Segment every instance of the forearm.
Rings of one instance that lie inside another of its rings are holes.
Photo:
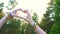
[[[38,34],[46,34],[46,32],[44,32],[37,24],[36,29],[36,31],[34,31]]]
[[[7,19],[8,18],[8,14],[7,14],[1,19],[0,20],[0,28],[1,28]]]
[[[42,30],[37,24],[36,27],[35,32],[38,34],[47,34],[44,30],[43,32],[43,28]],[[33,20],[31,24],[33,27],[34,23]]]

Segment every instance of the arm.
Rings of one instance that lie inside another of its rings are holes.
[[[44,32],[43,28],[42,30],[38,25],[36,25],[36,29],[33,30],[38,34],[46,34],[48,33]],[[34,21],[30,21],[31,25],[34,26],[35,26],[34,23]]]
[[[9,14],[5,14],[5,16],[0,19],[0,28],[4,25],[5,21],[9,18],[16,16],[16,11],[12,11],[14,12],[10,12]]]
[[[27,17],[26,18],[22,17],[19,16],[19,17],[24,19],[25,20],[33,27],[34,31],[38,34],[48,34],[46,32],[41,29],[37,24],[35,30],[33,26],[35,26],[34,23],[34,22],[31,16],[29,11],[27,10],[22,11],[25,13],[27,13]]]
[[[37,25],[36,28],[36,33],[39,34],[48,34],[45,32]]]
[[[8,14],[6,14],[0,21],[0,28],[1,28],[7,19],[8,18]]]
[[[18,11],[18,10],[23,12],[26,13],[27,13],[27,17],[26,18],[18,16],[15,16],[15,17],[24,19],[25,20],[34,28],[33,26],[35,26],[34,23],[34,22],[31,16],[29,11],[27,10],[18,9],[14,11]],[[36,25],[36,29],[33,30],[38,34],[48,34],[42,30],[38,25]]]

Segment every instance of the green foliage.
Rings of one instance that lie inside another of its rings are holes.
[[[2,12],[4,5],[4,3],[2,1],[0,4],[0,14]]]
[[[60,12],[60,0],[54,0],[54,6],[55,18],[54,16],[55,22],[53,26],[52,26],[50,34],[60,34],[60,14],[59,16]]]
[[[19,34],[20,32],[20,27],[21,21],[19,20],[14,19],[12,20],[7,20],[6,22],[0,30],[0,34]]]
[[[10,10],[14,8],[18,3],[16,0],[9,0],[9,2],[7,6],[5,7],[9,10]]]
[[[0,19],[4,16],[4,12],[2,11],[4,6],[4,3],[2,2],[0,2]]]
[[[27,22],[19,19],[11,19],[13,20],[7,19],[5,23],[0,30],[0,34],[36,34],[30,24],[24,23]],[[5,7],[9,10],[10,10],[14,8],[17,4],[16,0],[10,0],[7,6]],[[35,22],[37,22],[38,18],[37,14],[35,12],[32,17]],[[0,18],[3,18],[1,17],[3,13],[4,12],[0,13]],[[1,5],[2,5],[2,4],[1,3]],[[3,6],[4,6],[4,5],[3,4]],[[10,6],[11,6],[11,7],[10,8]],[[1,11],[1,10],[0,9],[0,11]]]
[[[51,29],[51,27],[54,23],[54,17],[55,13],[53,11],[54,7],[53,6],[53,0],[51,0],[50,3],[48,3],[47,11],[46,12],[43,16],[41,23],[42,24],[39,24],[40,27],[48,33],[46,34],[50,34],[49,33]]]
[[[35,22],[37,22],[38,18],[38,16],[36,12],[35,11],[32,17]]]
[[[34,32],[34,31],[30,24],[28,24],[26,28],[27,32],[26,30],[26,34],[36,34],[36,32]]]
[[[2,11],[0,14],[0,19],[4,16],[4,12]]]
[[[24,20],[20,20],[20,19],[12,19],[11,21],[10,19],[6,20],[5,24],[3,25],[3,27],[0,29],[0,34],[36,34],[31,26],[31,25],[25,22]],[[35,15],[32,16],[36,18],[38,17],[35,17]],[[35,12],[34,14],[36,14]],[[37,16],[37,15],[36,16]]]

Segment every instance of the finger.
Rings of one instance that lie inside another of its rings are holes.
[[[17,16],[15,16],[15,17],[23,19],[28,22],[28,19],[23,17]]]
[[[20,8],[15,10],[12,12],[17,13],[17,11],[24,11]]]
[[[22,11],[24,10],[20,8],[18,9],[16,10],[18,11]]]
[[[27,10],[22,11],[25,13],[27,13]]]
[[[28,12],[26,12],[28,17],[29,16],[31,15],[29,10],[25,10]]]
[[[26,13],[30,14],[30,11],[29,10],[25,10]]]

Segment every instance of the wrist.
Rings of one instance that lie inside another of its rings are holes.
[[[37,23],[33,21],[34,25],[33,23],[32,26],[35,32],[36,30]]]
[[[12,19],[13,17],[11,13],[8,13],[8,19]]]
[[[29,24],[33,27],[34,23],[34,21],[32,20],[28,22],[30,23]]]
[[[5,14],[6,18],[8,18],[8,14]]]

